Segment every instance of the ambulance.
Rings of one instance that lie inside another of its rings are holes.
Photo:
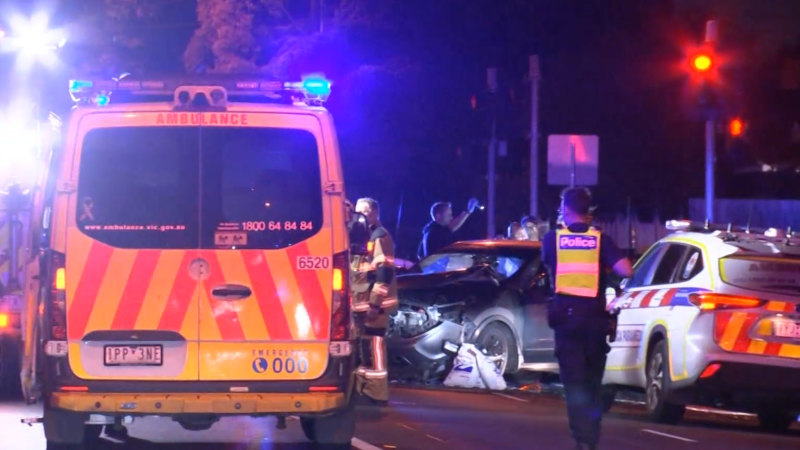
[[[206,430],[224,416],[277,416],[280,429],[289,415],[299,417],[305,435],[314,442],[350,446],[355,420],[351,391],[354,359],[348,280],[348,249],[342,172],[332,117],[321,104],[329,95],[330,83],[321,77],[290,83],[253,79],[150,80],[125,78],[120,80],[72,80],[69,88],[76,105],[67,124],[61,150],[53,160],[40,212],[41,226],[38,271],[28,276],[28,308],[31,325],[26,330],[23,367],[24,393],[28,399],[44,401],[43,426],[49,448],[92,442],[104,432],[123,436],[126,425],[143,416],[167,416],[189,430]]]

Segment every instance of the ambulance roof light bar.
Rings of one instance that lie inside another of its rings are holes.
[[[707,221],[703,222],[686,220],[670,220],[665,222],[665,228],[670,231],[712,232],[722,232],[733,239],[742,239],[746,238],[757,239],[785,240],[786,244],[800,245],[800,233],[793,231],[790,225],[784,230],[773,227],[767,228],[754,228],[749,225],[745,226],[738,226],[731,223],[725,224],[712,224]]]
[[[229,97],[246,99],[263,98],[275,100],[299,100],[311,105],[321,105],[329,98],[331,82],[322,77],[305,77],[301,82],[286,82],[253,78],[212,77],[139,80],[128,77],[118,80],[96,80],[74,79],[69,81],[69,93],[74,102],[84,104],[108,105],[113,94],[123,94],[129,96],[155,96],[172,97],[177,88],[189,86],[214,86],[223,88]]]

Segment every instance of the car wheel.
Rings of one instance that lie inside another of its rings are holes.
[[[330,415],[312,418],[301,418],[301,428],[308,439],[315,443],[323,445],[326,448],[350,448],[350,444],[355,431],[356,413],[353,399],[352,398],[345,408]]]
[[[44,432],[47,443],[47,448],[56,448],[83,445],[86,436],[85,425],[86,416],[82,414],[71,411],[59,410],[45,406],[43,413],[43,424]]]
[[[315,442],[315,437],[313,425],[313,419],[307,418],[301,418],[300,421],[302,430],[304,434],[309,441]]]
[[[774,432],[785,432],[792,424],[796,420],[796,416],[788,411],[778,410],[763,410],[758,412],[758,417],[761,428],[767,431]]]
[[[8,399],[18,399],[20,396],[21,385],[20,378],[20,357],[19,350],[20,342],[13,338],[3,336],[0,340],[0,397]]]
[[[485,327],[475,341],[475,345],[489,357],[497,366],[502,374],[507,374],[516,373],[518,368],[518,353],[516,343],[513,335],[510,329],[504,324],[497,322],[492,322]]]
[[[646,400],[647,412],[651,419],[657,422],[662,423],[674,424],[680,421],[685,411],[685,405],[669,403],[667,399],[671,389],[671,380],[668,374],[668,352],[666,340],[661,340],[654,345],[648,356],[646,374],[647,381],[646,390]]]

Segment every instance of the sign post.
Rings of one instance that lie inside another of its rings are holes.
[[[599,158],[599,139],[597,135],[549,135],[548,140],[548,185],[566,185],[572,187],[579,185],[588,186],[597,185]]]

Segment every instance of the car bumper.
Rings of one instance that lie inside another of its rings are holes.
[[[274,393],[264,394],[254,393],[226,394],[204,393],[181,393],[175,394],[153,393],[86,393],[61,392],[51,394],[49,405],[54,408],[71,411],[99,414],[159,415],[196,414],[228,415],[295,414],[324,413],[344,408],[346,404],[346,394],[341,392],[327,393]]]
[[[754,411],[762,408],[795,410],[800,411],[800,390],[796,387],[800,378],[800,368],[781,367],[732,362],[718,362],[713,364],[719,364],[719,369],[712,375],[705,378],[699,378],[694,387],[694,395],[701,403],[710,404],[720,404]]]
[[[453,353],[446,350],[445,346],[448,342],[458,346],[461,341],[463,326],[449,321],[443,321],[438,325],[424,333],[410,338],[393,337],[387,338],[387,346],[391,376],[396,378],[433,376],[446,370],[447,365],[453,357]]]

